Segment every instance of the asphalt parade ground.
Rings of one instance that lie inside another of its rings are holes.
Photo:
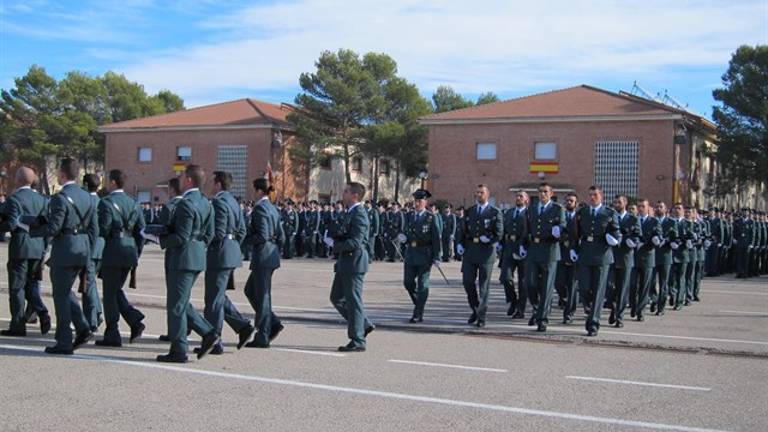
[[[44,355],[43,347],[53,344],[53,332],[42,337],[36,324],[28,325],[28,337],[0,337],[0,431],[203,431],[608,431],[661,430],[684,431],[766,431],[768,422],[768,277],[738,280],[730,276],[704,279],[700,302],[661,317],[647,315],[644,323],[626,317],[624,329],[608,327],[606,311],[598,338],[586,338],[580,311],[572,325],[561,325],[562,310],[553,307],[548,333],[540,334],[524,320],[509,319],[495,268],[487,327],[480,330],[465,324],[470,312],[461,283],[459,262],[442,266],[451,283],[447,286],[437,271],[432,271],[430,295],[423,324],[409,324],[412,306],[402,284],[402,263],[374,263],[366,277],[364,297],[368,314],[376,324],[365,353],[339,353],[336,348],[347,343],[346,327],[328,301],[332,276],[332,260],[286,260],[274,276],[272,305],[287,327],[267,350],[248,348],[236,351],[236,334],[224,325],[225,353],[182,365],[156,364],[154,356],[168,352],[168,345],[156,339],[166,329],[162,253],[157,247],[148,247],[141,259],[136,290],[125,288],[129,298],[147,317],[144,337],[121,348],[100,348],[90,343],[71,356]],[[253,316],[242,290],[249,273],[246,265],[236,271],[236,290],[227,293],[241,312]],[[0,271],[0,328],[8,325],[7,274]],[[193,290],[193,304],[202,311],[203,283],[202,274]],[[53,314],[47,270],[43,282],[44,301]],[[0,261],[7,262],[7,245],[0,245]],[[200,340],[193,335],[191,347]]]

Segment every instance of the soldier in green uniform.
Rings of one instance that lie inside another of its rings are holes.
[[[576,282],[576,270],[577,266],[575,262],[571,260],[570,250],[575,241],[575,233],[576,213],[578,206],[578,197],[576,193],[572,192],[566,195],[564,203],[565,211],[565,220],[566,224],[565,231],[562,236],[563,240],[560,244],[561,255],[561,259],[558,264],[556,279],[556,285],[562,287],[560,291],[564,293],[566,301],[563,310],[563,324],[569,324],[573,322],[574,315],[578,305],[578,285]]]
[[[576,243],[570,253],[571,260],[578,263],[578,282],[583,294],[587,318],[585,324],[588,336],[596,336],[600,326],[600,313],[603,306],[608,275],[610,266],[613,262],[613,256],[611,248],[617,246],[621,241],[621,233],[616,212],[603,204],[603,190],[597,186],[593,186],[589,188],[589,205],[582,208],[577,212],[575,234]]]
[[[720,217],[719,208],[711,208],[709,214],[704,218],[708,220],[712,245],[707,249],[706,256],[706,275],[710,277],[718,276],[719,272],[718,270],[719,266],[720,253],[724,238],[724,225],[722,220]]]
[[[268,348],[270,344],[284,328],[279,318],[273,313],[271,300],[272,276],[275,270],[280,267],[280,247],[285,240],[279,214],[276,209],[269,200],[269,195],[274,189],[268,183],[267,179],[261,178],[254,180],[253,185],[257,202],[254,208],[250,223],[253,234],[252,243],[253,247],[252,258],[250,267],[251,272],[245,288],[245,293],[256,314],[258,332],[252,341],[245,346],[259,348]]]
[[[318,248],[317,242],[321,221],[320,211],[316,199],[309,202],[311,207],[304,212],[304,223],[302,237],[303,239],[304,249],[307,258],[314,258],[315,255]]]
[[[441,238],[442,262],[450,262],[453,252],[453,244],[455,240],[457,225],[457,216],[452,211],[452,205],[447,203],[441,215],[443,230],[442,228]]]
[[[654,313],[658,316],[665,314],[665,309],[671,290],[671,276],[673,261],[673,243],[678,239],[677,228],[677,222],[672,218],[668,216],[668,210],[666,204],[662,201],[657,201],[655,208],[655,216],[658,220],[661,226],[661,244],[657,246],[655,254],[654,283],[651,288],[651,296],[650,312]],[[656,289],[656,282],[658,285],[658,292]]]
[[[53,237],[50,262],[50,278],[52,285],[57,327],[55,332],[56,344],[45,348],[45,353],[56,354],[69,354],[93,338],[93,334],[72,290],[72,286],[80,272],[88,266],[91,258],[91,251],[99,234],[97,218],[97,211],[89,194],[74,183],[79,171],[77,160],[66,158],[59,163],[58,180],[63,187],[51,200],[47,217],[45,223],[31,227],[20,222],[17,226],[29,231],[32,237]],[[76,336],[73,342],[71,324],[75,326]]]
[[[123,191],[125,176],[122,171],[116,169],[109,171],[107,189],[111,192],[98,203],[99,233],[105,240],[102,262],[103,297],[106,327],[103,339],[96,341],[97,346],[121,347],[122,343],[118,325],[121,314],[131,329],[130,342],[141,336],[145,328],[143,322],[144,314],[130,304],[123,290],[124,285],[132,267],[137,265],[141,247],[144,241],[141,233],[145,226],[143,214],[135,200]]]
[[[507,315],[515,319],[523,319],[528,298],[525,268],[526,257],[527,253],[525,249],[524,244],[527,234],[527,218],[529,197],[525,191],[517,191],[515,199],[515,207],[507,210],[504,214],[504,235],[501,242],[502,246],[500,281],[505,291],[505,299],[509,304]],[[515,289],[514,276],[517,273],[517,293]]]
[[[670,277],[670,305],[675,310],[679,310],[683,305],[686,293],[686,279],[687,269],[690,262],[689,250],[693,248],[692,240],[693,236],[692,229],[688,222],[684,217],[684,208],[682,203],[677,203],[673,206],[672,219],[676,222],[677,230],[677,240],[671,241],[670,245],[673,250],[673,260]]]
[[[612,267],[613,283],[613,289],[610,296],[611,312],[608,323],[619,328],[623,327],[624,312],[628,298],[631,275],[634,264],[635,249],[642,238],[642,229],[638,218],[626,211],[627,203],[627,197],[623,195],[618,195],[614,198],[613,207],[616,212],[622,237],[621,243],[613,248],[614,262]]]
[[[285,207],[281,214],[282,226],[285,237],[285,241],[282,250],[282,259],[292,259],[295,255],[295,239],[299,224],[299,216],[293,207],[294,203],[291,199],[287,199],[285,203]]]
[[[346,185],[343,192],[343,200],[347,210],[342,221],[323,239],[324,243],[333,249],[340,256],[334,266],[335,273],[330,294],[330,300],[341,316],[346,319],[348,327],[347,332],[350,341],[347,345],[337,348],[343,352],[361,352],[366,350],[366,338],[375,328],[366,315],[362,298],[364,277],[369,268],[367,245],[369,238],[369,220],[361,202],[366,192],[365,186],[359,183],[351,182]]]
[[[22,167],[17,170],[15,178],[17,189],[8,199],[5,204],[5,217],[0,227],[1,231],[10,231],[11,235],[10,243],[8,247],[8,261],[7,265],[8,273],[9,301],[11,318],[9,328],[0,332],[4,336],[26,336],[26,329],[25,300],[29,297],[30,304],[43,306],[35,308],[38,315],[42,334],[47,334],[51,327],[51,321],[50,316],[42,301],[38,290],[30,290],[36,272],[40,269],[45,248],[44,239],[30,236],[28,231],[18,226],[23,218],[37,218],[44,217],[47,211],[46,199],[31,187],[35,179],[35,173],[29,167]]]
[[[233,182],[231,173],[215,170],[213,178],[213,188],[214,198],[211,200],[214,212],[214,224],[213,237],[207,249],[205,276],[205,299],[204,316],[205,320],[212,324],[219,336],[222,332],[224,320],[238,335],[239,339],[237,347],[239,349],[248,341],[255,330],[248,319],[243,316],[237,309],[226,294],[229,279],[234,277],[235,269],[243,264],[240,246],[246,234],[246,226],[237,202],[229,191],[230,186]],[[223,354],[223,346],[219,343],[211,350],[211,354]]]
[[[97,238],[95,246],[91,251],[91,260],[88,267],[86,277],[86,285],[81,297],[83,311],[91,327],[92,332],[96,332],[102,321],[102,307],[97,286],[97,276],[100,270],[102,257],[105,244],[104,238],[101,235]],[[101,180],[97,174],[86,174],[83,178],[83,183],[85,188],[90,194],[95,206],[98,208],[100,199],[97,192],[101,184]]]
[[[457,251],[462,257],[462,275],[463,285],[467,295],[468,303],[472,311],[467,324],[476,323],[477,327],[484,327],[486,322],[486,315],[490,291],[490,281],[493,267],[496,257],[496,244],[502,239],[504,226],[502,211],[489,203],[490,191],[486,185],[480,183],[475,190],[476,204],[466,211],[464,218],[463,230],[459,232],[457,240]]]
[[[368,246],[369,262],[373,261],[374,256],[375,238],[379,235],[380,229],[380,216],[376,208],[372,205],[371,201],[367,200],[365,202],[365,209],[368,216],[369,217],[370,229]]]
[[[651,215],[651,208],[648,199],[639,199],[637,204],[642,235],[635,251],[635,272],[636,276],[631,287],[630,296],[630,312],[632,317],[636,317],[637,321],[644,321],[644,310],[649,301],[650,288],[652,284],[654,269],[656,265],[656,248],[661,245],[663,236],[661,222]]]
[[[160,237],[161,248],[169,249],[167,256],[168,282],[167,305],[168,336],[171,344],[169,354],[157,356],[157,361],[165,362],[183,363],[187,361],[188,344],[187,339],[187,327],[188,321],[200,333],[204,334],[200,349],[197,354],[198,360],[209,353],[220,340],[215,328],[196,311],[190,303],[191,291],[199,273],[206,268],[206,248],[213,236],[213,227],[214,212],[211,204],[200,191],[200,187],[204,182],[204,172],[198,165],[187,165],[181,183],[184,190],[183,198],[179,200],[172,214],[168,234]]]
[[[748,276],[750,253],[755,236],[754,233],[754,225],[748,215],[748,209],[742,207],[740,216],[733,223],[733,243],[735,251],[736,273],[736,278],[747,278]]]
[[[423,322],[424,309],[429,293],[429,281],[431,265],[440,266],[441,230],[437,220],[440,216],[426,209],[427,201],[432,195],[426,190],[420,189],[412,193],[416,212],[413,219],[404,232],[398,236],[398,242],[407,244],[404,263],[404,285],[414,305],[413,313],[410,323]]]

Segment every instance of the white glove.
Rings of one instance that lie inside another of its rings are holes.
[[[503,248],[503,245],[501,243],[497,243],[496,247],[496,251],[499,252],[501,252]]]
[[[693,242],[690,240],[686,240],[686,248],[688,249],[692,249],[693,247]]]
[[[571,261],[575,262],[578,261],[578,255],[575,250],[571,249],[570,252],[570,257]]]
[[[607,243],[611,246],[617,246],[619,243],[619,241],[609,233],[606,233],[605,238]]]
[[[651,240],[652,242],[655,246],[659,246],[661,245],[661,241],[659,237],[657,236],[653,236]]]
[[[709,248],[711,246],[712,242],[709,240],[705,240],[704,243],[705,248]]]
[[[29,225],[22,223],[19,220],[16,224],[17,227],[20,228],[25,231],[29,233],[30,229]]]
[[[331,248],[333,247],[335,243],[333,239],[329,237],[324,237],[323,240],[324,244]]]
[[[154,243],[159,244],[160,242],[159,237],[155,235],[146,233],[143,228],[140,232],[140,235],[147,240]]]
[[[451,235],[450,238],[451,240],[455,240],[455,236],[453,235]]]
[[[718,247],[722,247],[723,245],[720,243],[717,244]]]
[[[465,250],[463,246],[464,245],[459,244],[457,246],[456,244],[456,249],[459,256],[460,254],[460,256],[464,254]]]
[[[629,248],[633,249],[637,247],[637,244],[630,238],[626,240],[626,244]]]
[[[524,246],[521,245],[519,248],[519,255],[521,258],[525,258],[527,255],[527,251]]]
[[[483,235],[484,236],[480,236],[480,238],[479,238],[482,243],[490,243],[490,239],[487,236]]]
[[[732,242],[733,245],[737,244],[739,242],[735,239],[733,239]]]
[[[404,243],[407,241],[407,237],[402,233],[399,233],[397,237],[398,242],[403,243]]]
[[[676,242],[671,242],[670,245],[671,249],[676,250],[679,248],[679,244]]]
[[[561,231],[560,226],[556,225],[557,226],[553,226],[551,232],[552,236],[558,239],[559,239],[561,235]]]
[[[749,249],[753,249],[754,246],[753,245],[749,245],[748,248]]]
[[[434,260],[433,263],[434,266],[439,267],[440,267],[440,261],[438,260]]]

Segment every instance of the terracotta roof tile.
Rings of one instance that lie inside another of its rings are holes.
[[[251,125],[277,123],[286,123],[286,115],[290,112],[290,108],[283,106],[251,99],[241,99],[232,101],[203,106],[175,112],[136,119],[104,125],[99,129],[105,132],[118,129],[133,129],[173,127],[216,126],[239,125]]]
[[[547,117],[609,116],[647,115],[670,114],[678,111],[671,108],[661,107],[615,93],[586,85],[579,86],[537,94],[529,96],[425,116],[421,119],[425,121],[438,120],[460,120],[505,119]]]

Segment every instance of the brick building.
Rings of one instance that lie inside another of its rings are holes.
[[[490,186],[494,200],[500,204],[513,202],[514,191],[521,189],[534,193],[541,180],[550,183],[559,195],[573,190],[583,197],[591,184],[602,185],[608,197],[618,193],[655,200],[676,201],[703,206],[726,205],[739,198],[716,198],[711,185],[719,171],[706,152],[716,144],[716,126],[700,116],[664,104],[625,93],[615,93],[583,85],[566,89],[426,116],[420,121],[429,128],[429,185],[434,196],[458,204],[472,204],[475,184],[485,183]],[[750,199],[753,206],[763,205],[758,190]]]

